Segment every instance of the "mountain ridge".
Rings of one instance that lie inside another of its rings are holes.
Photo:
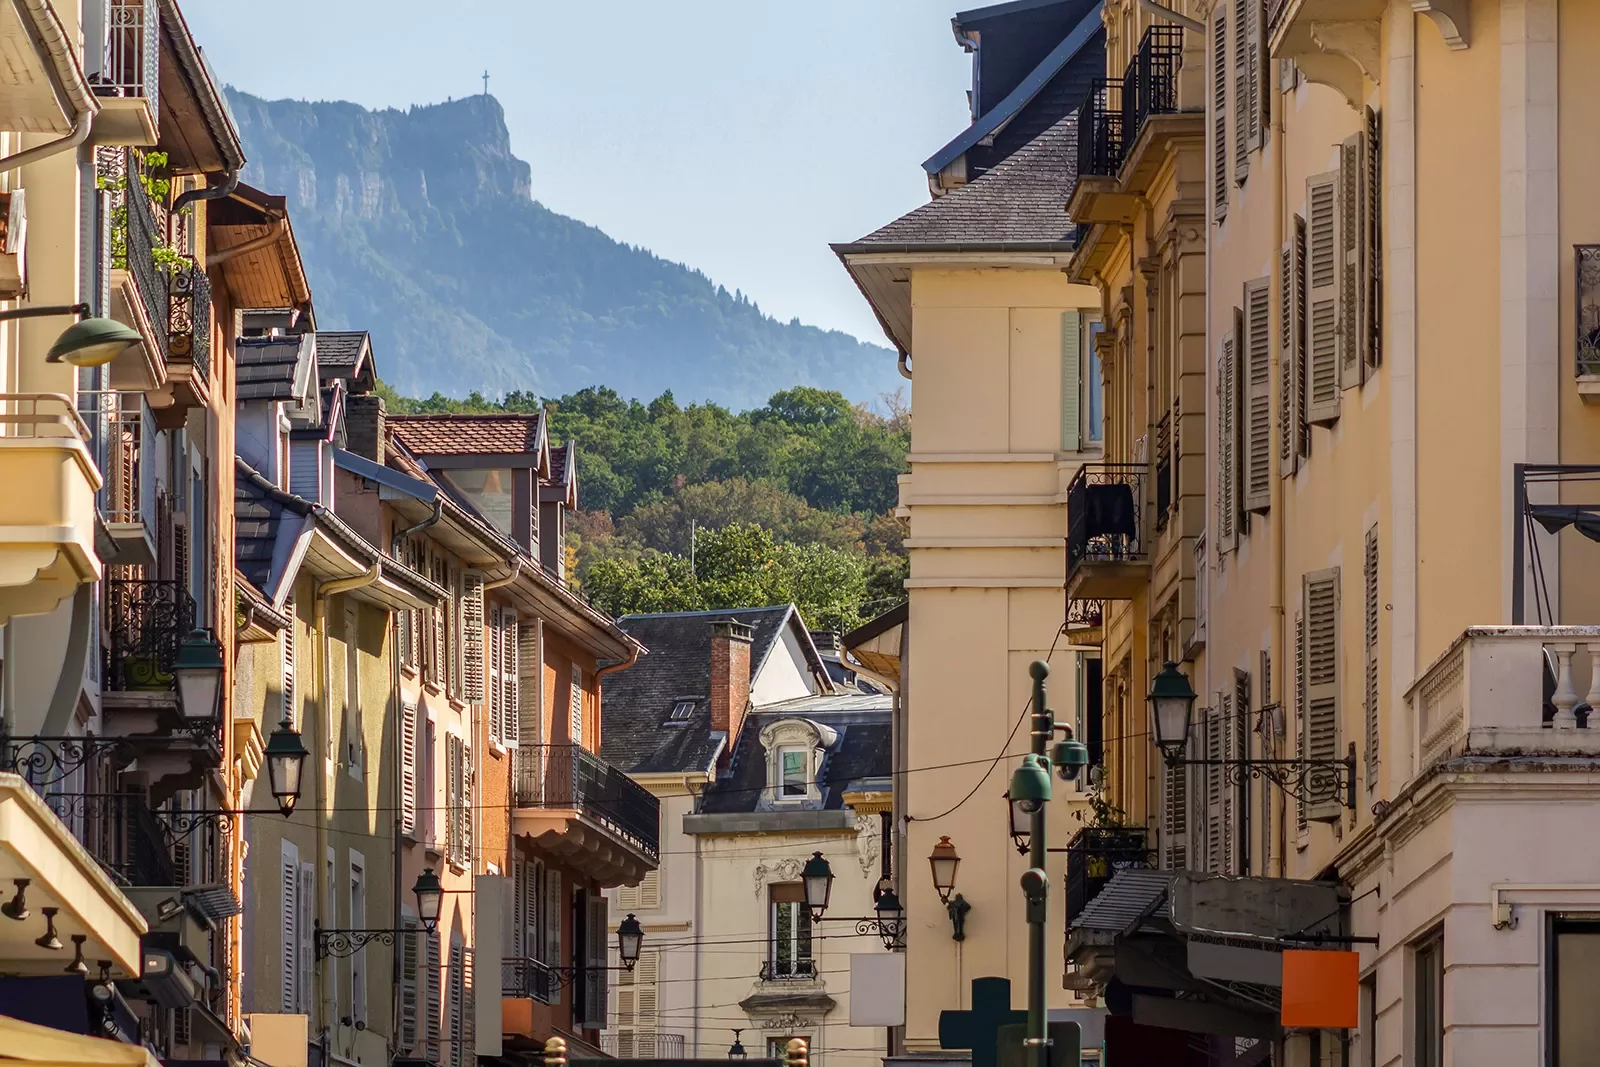
[[[250,158],[243,180],[286,197],[313,286],[320,326],[372,330],[381,375],[400,393],[463,395],[475,389],[494,396],[519,389],[552,396],[603,383],[626,395],[648,398],[665,391],[739,408],[757,407],[775,392],[799,384],[838,389],[856,401],[869,400],[897,385],[892,352],[844,333],[773,319],[739,291],[731,293],[701,272],[610,237],[598,228],[552,211],[534,199],[529,164],[513,155],[502,108],[491,95],[376,112],[348,102],[268,101],[231,88],[226,92]]]

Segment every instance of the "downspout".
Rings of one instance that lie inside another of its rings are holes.
[[[85,110],[75,116],[71,131],[64,137],[0,158],[0,173],[12,171],[59,153],[79,147],[88,139],[92,124],[94,112]]]
[[[9,172],[67,150],[79,147],[87,140],[98,105],[79,65],[74,41],[69,37],[47,0],[10,0],[35,52],[49,52],[48,71],[52,90],[62,108],[73,115],[71,129],[64,137],[0,158],[0,173]],[[60,69],[62,64],[69,66],[76,77],[63,84]]]
[[[279,241],[287,232],[288,223],[286,218],[280,218],[274,221],[272,230],[267,234],[239,245],[209,253],[206,258],[208,267],[220,264],[241,255],[259,250]]]
[[[225,175],[225,181],[220,185],[193,189],[181,194],[171,207],[169,214],[176,214],[189,204],[196,201],[219,199],[232,193],[237,187],[240,181],[240,167],[229,168]]]
[[[431,516],[410,527],[396,531],[392,541],[391,557],[398,559],[402,542],[412,534],[417,533],[438,523],[442,518],[443,496],[436,498]]]
[[[1178,25],[1184,29],[1204,36],[1207,31],[1206,26],[1201,22],[1162,5],[1153,0],[1138,0],[1138,7],[1157,18]]]
[[[903,352],[899,354],[898,363],[898,370],[901,376],[909,380],[912,379],[912,367],[910,363],[911,358],[909,353]]]
[[[511,573],[507,577],[482,584],[485,592],[490,591],[507,586],[515,582],[520,575],[522,559],[519,555],[512,559],[513,567]],[[437,519],[425,520],[425,524],[430,524]]]
[[[1273,601],[1271,606],[1280,643],[1278,679],[1280,709],[1288,709],[1287,693],[1293,682],[1292,665],[1288,662],[1292,645],[1286,610],[1286,555],[1287,499],[1281,469],[1272,480],[1271,493],[1278,498],[1271,509],[1273,537]],[[1274,248],[1282,249],[1287,231],[1285,216],[1288,203],[1285,148],[1286,128],[1278,63],[1269,63],[1269,100],[1277,102],[1269,128],[1272,138],[1272,156],[1277,179],[1273,184],[1274,206]],[[1286,792],[1278,789],[1274,815],[1279,833],[1269,836],[1269,854],[1262,857],[1263,874],[1275,869],[1276,877],[1284,877],[1286,866],[1288,805]],[[1280,344],[1269,368],[1269,384],[1281,382],[1283,352]],[[1288,294],[1280,294],[1280,316],[1287,307]],[[1266,758],[1279,758],[1279,752],[1264,753]],[[1288,413],[1279,410],[1280,426]],[[1274,745],[1281,743],[1273,730]],[[1282,716],[1287,730],[1289,715]],[[1291,449],[1298,449],[1298,443],[1291,441]],[[1270,694],[1263,694],[1263,702],[1270,700]]]

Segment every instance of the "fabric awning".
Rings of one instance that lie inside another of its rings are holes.
[[[1570,526],[1590,540],[1600,542],[1600,508],[1578,505],[1533,505],[1528,507],[1528,514],[1548,532],[1554,534]]]

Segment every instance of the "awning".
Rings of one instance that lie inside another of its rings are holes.
[[[1139,868],[1126,868],[1115,873],[1111,879],[1085,907],[1072,925],[1072,935],[1075,940],[1080,931],[1088,935],[1118,935],[1129,933],[1147,918],[1167,916],[1168,898],[1171,882],[1171,872]]]
[[[1554,534],[1569,526],[1573,527],[1586,538],[1600,542],[1600,508],[1569,505],[1533,505],[1528,508],[1528,514],[1548,532]]]
[[[0,1015],[0,1060],[72,1067],[161,1067],[160,1062],[145,1047],[70,1033]]]

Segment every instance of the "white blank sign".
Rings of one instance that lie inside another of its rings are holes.
[[[905,955],[901,953],[873,953],[869,954],[852,954],[849,1017],[849,1025],[860,1027],[888,1027],[905,1025]]]

